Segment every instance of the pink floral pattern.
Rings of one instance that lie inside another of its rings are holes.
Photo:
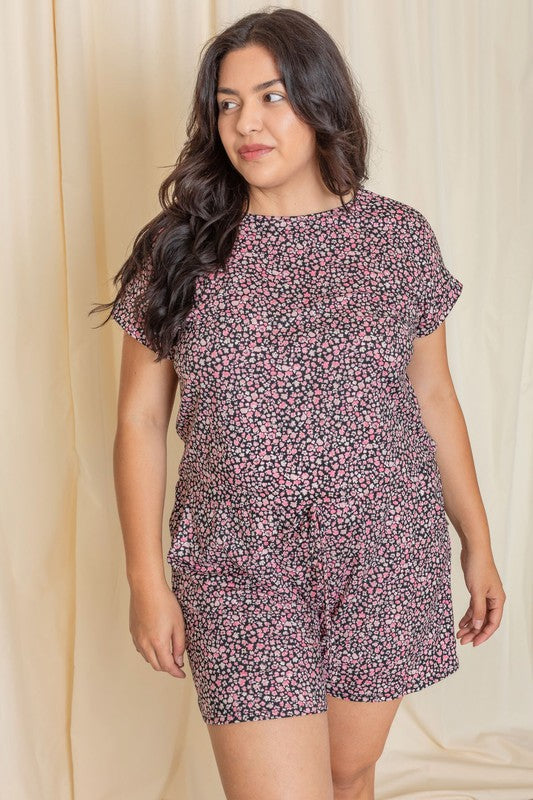
[[[463,284],[446,269],[432,228],[419,210],[364,188],[345,206],[314,214],[281,217],[245,215],[226,270],[198,278],[195,303],[171,354],[179,380],[180,402],[175,429],[185,444],[169,523],[172,587],[184,613],[186,648],[202,717],[210,725],[327,711],[326,693],[359,701],[383,701],[422,689],[458,670],[450,578],[450,543],[435,442],[424,425],[416,396],[406,373],[415,337],[428,335],[442,323],[461,293]],[[141,310],[134,312],[133,304],[149,277],[149,269],[131,286],[112,316],[131,335],[145,344]]]

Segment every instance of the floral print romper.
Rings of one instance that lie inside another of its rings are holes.
[[[445,268],[433,229],[419,210],[362,187],[346,205],[318,213],[292,216],[245,215],[226,270],[198,278],[194,304],[171,354],[179,380],[180,404],[175,429],[185,444],[169,523],[172,588],[183,610],[185,642],[201,715],[206,723],[217,724],[282,717],[327,711],[326,693],[356,701],[384,701],[424,688],[455,672],[459,667],[453,621],[450,544],[435,443],[424,425],[416,396],[406,373],[414,338],[432,333],[446,317],[462,291],[462,283]],[[127,333],[146,344],[141,315],[132,309],[149,276],[146,269],[130,286],[112,315]]]

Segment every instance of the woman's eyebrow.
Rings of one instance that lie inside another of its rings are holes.
[[[274,78],[274,79],[261,83],[251,88],[255,93],[269,87],[277,83],[284,83],[281,78]],[[231,94],[235,95],[240,96],[238,91],[227,87],[217,87],[217,94],[220,93]]]

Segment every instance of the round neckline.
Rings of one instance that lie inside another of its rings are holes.
[[[243,215],[242,220],[248,220],[285,221],[313,220],[330,215],[334,215],[342,211],[350,209],[355,203],[362,189],[360,188],[352,198],[345,203],[326,210],[297,215],[270,215],[247,213]]]

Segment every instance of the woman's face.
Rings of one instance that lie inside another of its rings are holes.
[[[262,46],[251,45],[229,53],[221,61],[217,88],[218,130],[222,143],[231,162],[251,188],[251,196],[260,195],[262,191],[281,200],[289,196],[305,198],[305,193],[320,183],[318,165],[315,158],[316,144],[314,129],[299,119],[290,105],[285,87],[276,64],[270,52]],[[242,146],[262,144],[271,149],[248,158],[238,151]],[[259,87],[267,82],[272,85]]]

